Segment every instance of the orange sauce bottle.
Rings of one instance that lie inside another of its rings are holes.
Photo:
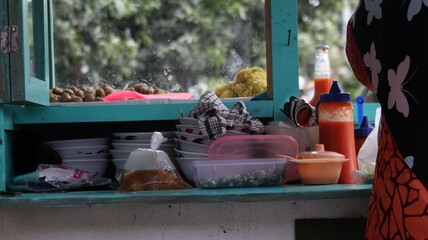
[[[319,101],[321,93],[322,94],[328,93],[332,84],[331,74],[331,70],[329,56],[329,45],[320,45],[315,48],[316,52],[315,59],[314,82],[314,93],[313,97],[309,102],[309,104],[315,107]]]
[[[338,183],[347,184],[355,183],[355,181],[351,174],[351,170],[358,170],[355,146],[354,130],[353,111],[352,103],[350,101],[350,93],[342,93],[336,81],[333,81],[333,83],[329,93],[321,95],[318,110],[319,138],[321,144],[324,144],[326,150],[337,152],[346,156],[345,157],[351,160],[343,163],[341,174]]]

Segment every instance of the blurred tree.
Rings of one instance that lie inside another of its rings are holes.
[[[170,1],[148,0],[143,1],[133,0],[74,1],[70,0],[54,0],[54,25],[56,77],[57,85],[64,87],[72,84],[80,86],[84,85],[99,86],[107,82],[117,88],[124,88],[138,82],[144,82],[171,91],[187,91],[199,82],[204,82],[212,88],[215,82],[233,80],[236,73],[243,68],[255,65],[265,67],[264,30],[264,17],[263,0],[241,0],[237,1],[221,0],[202,0]]]
[[[299,12],[299,61],[300,67],[299,71],[301,76],[307,81],[312,81],[313,77],[315,54],[315,45],[330,45],[330,57],[332,72],[332,78],[338,81],[342,88],[351,93],[354,98],[365,91],[364,87],[357,81],[350,67],[345,53],[346,33],[346,24],[350,17],[352,11],[358,3],[358,1],[336,0],[298,0]]]
[[[136,83],[145,82],[153,86],[172,91],[192,91],[198,96],[206,90],[214,88],[219,82],[232,81],[237,72],[246,67],[266,67],[264,24],[264,0],[188,0],[184,1],[172,0],[103,0],[99,1],[67,0],[54,0],[54,25],[56,82],[57,86],[64,87],[71,85],[97,87],[107,83],[118,89],[123,89]],[[300,75],[310,81],[313,75],[314,53],[315,46],[321,44],[330,44],[333,78],[340,81],[342,86],[348,91],[355,92],[359,85],[349,68],[344,52],[345,42],[343,28],[343,9],[353,8],[357,1],[318,0],[299,0],[299,43]]]

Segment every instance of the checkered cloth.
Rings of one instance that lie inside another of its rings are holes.
[[[189,113],[189,117],[198,119],[199,126],[203,135],[208,137],[211,139],[216,139],[226,134],[228,129],[232,127],[235,124],[242,124],[249,129],[251,134],[261,134],[265,132],[264,126],[258,119],[251,116],[248,112],[245,105],[242,101],[238,101],[232,108],[228,109],[213,91],[206,91],[200,98],[198,105],[193,108]]]

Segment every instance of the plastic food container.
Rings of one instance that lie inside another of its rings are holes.
[[[212,142],[208,152],[210,160],[233,159],[239,159],[244,154],[249,158],[274,158],[280,155],[294,157],[298,152],[299,147],[296,141],[292,137],[284,135],[247,135],[243,136],[228,136],[222,137]]]
[[[176,162],[177,161],[182,172],[183,172],[184,176],[189,183],[194,184],[194,172],[192,167],[192,163],[195,161],[202,161],[207,159],[201,158],[176,158]]]
[[[290,159],[289,161],[297,164],[298,172],[302,181],[305,185],[328,184],[336,184],[338,181],[342,170],[342,166],[344,162],[348,161],[343,154],[338,153],[330,151],[324,151],[324,144],[315,144],[315,151],[307,152],[303,152],[297,155],[297,159]]]
[[[282,184],[284,180],[284,169],[288,159],[282,158],[261,158],[257,159],[241,159],[219,160],[192,161],[192,165],[194,173],[194,179],[196,187],[205,188],[222,188],[245,187],[273,186]]]

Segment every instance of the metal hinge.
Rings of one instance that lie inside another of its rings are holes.
[[[17,53],[18,51],[18,26],[14,25],[10,26],[2,26],[0,36],[0,53]]]

